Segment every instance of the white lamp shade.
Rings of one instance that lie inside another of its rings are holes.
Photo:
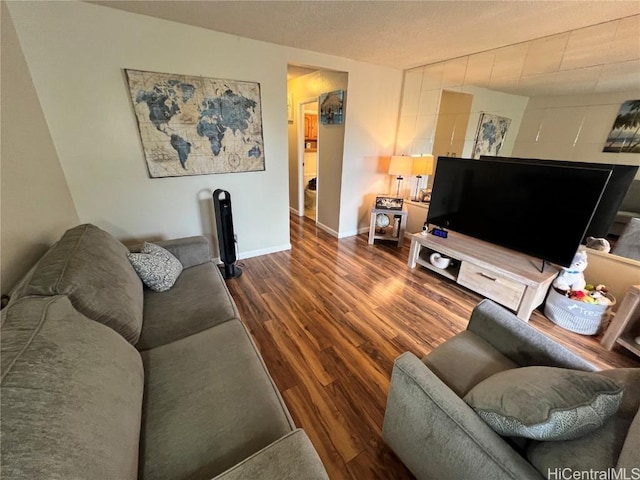
[[[433,174],[434,168],[434,159],[433,155],[424,155],[422,156],[413,158],[412,171],[411,175],[429,175]]]
[[[412,174],[412,170],[413,158],[408,156],[401,156],[395,155],[391,157],[388,171],[389,175],[404,176],[409,176]]]

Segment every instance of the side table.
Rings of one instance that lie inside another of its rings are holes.
[[[640,357],[640,346],[634,340],[636,336],[640,335],[640,285],[635,285],[630,287],[627,293],[602,338],[601,343],[607,350],[611,350],[616,343],[636,354]]]
[[[371,211],[371,216],[368,243],[373,244],[375,240],[387,240],[396,241],[398,246],[402,245],[406,228],[407,218],[408,211],[405,206],[402,210],[396,210],[373,208]],[[378,214],[383,214],[389,216],[389,226],[384,229],[384,232],[376,231],[376,218]]]

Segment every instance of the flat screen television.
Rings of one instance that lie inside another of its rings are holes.
[[[537,163],[551,165],[562,165],[611,170],[611,175],[585,234],[583,242],[590,236],[598,238],[603,238],[607,236],[628,190],[638,171],[639,166],[606,164],[584,162],[564,161],[541,159],[502,157],[480,156],[480,160],[492,160],[513,161],[525,163]]]
[[[583,238],[611,174],[610,170],[561,165],[516,162],[500,160],[485,160],[439,157],[436,169],[427,219],[429,224],[452,230],[563,266],[569,266]]]

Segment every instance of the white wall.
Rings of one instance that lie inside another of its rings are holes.
[[[78,224],[78,217],[51,138],[10,17],[6,5],[1,3],[1,51],[2,63],[0,84],[2,101],[1,144],[1,240],[0,257],[2,294],[7,294],[16,283],[48,248],[65,230]]]
[[[640,91],[619,93],[563,96],[535,97],[530,100],[513,150],[513,156],[520,157],[567,160],[620,164],[640,165],[640,155],[631,153],[607,153],[602,151],[609,133],[623,101],[639,98]]]
[[[211,193],[218,187],[231,192],[235,227],[241,251],[248,255],[289,248],[286,165],[277,153],[286,149],[286,97],[286,65],[279,50],[274,46],[103,7],[77,2],[54,2],[28,3],[16,2],[9,5],[43,110],[81,221],[94,223],[124,240],[163,238],[204,234],[213,237]],[[261,83],[266,172],[257,172],[155,179],[149,179],[123,68],[253,81]]]
[[[349,89],[347,93],[346,108],[344,153],[342,169],[341,211],[339,230],[339,236],[344,237],[368,230],[370,219],[370,212],[377,194],[388,192],[390,177],[387,172],[389,157],[393,154],[399,109],[402,79],[402,72],[373,65],[362,64],[362,68],[348,70],[349,76]]]
[[[472,154],[480,113],[490,113],[510,118],[511,122],[506,139],[500,154],[507,156],[511,154],[524,112],[528,101],[528,97],[499,92],[469,84],[469,77],[475,76],[471,66],[467,64],[469,56],[462,58],[417,68],[406,71],[403,86],[402,100],[395,152],[399,154],[418,155],[432,153],[441,95],[442,90],[473,94],[473,101],[465,138],[464,149],[460,156],[470,158]]]
[[[316,65],[349,73],[349,99],[353,108],[347,107],[346,122],[354,127],[373,118],[386,117],[383,121],[373,120],[376,130],[373,138],[363,138],[356,130],[346,134],[344,163],[348,166],[370,154],[388,153],[395,126],[402,71],[395,70],[252,40],[81,2],[9,2],[9,8],[48,126],[81,221],[94,223],[126,241],[203,234],[213,236],[211,191],[217,188],[227,189],[232,195],[234,222],[242,257],[290,248],[288,222],[288,166],[286,88],[286,63]],[[124,74],[124,68],[260,82],[261,88],[266,170],[261,172],[154,179],[148,177],[141,144]],[[351,182],[341,214],[340,222],[355,230],[357,213],[344,210],[359,202],[371,186]],[[353,173],[348,169],[343,174],[343,184],[351,181]],[[357,110],[365,102],[366,108]]]

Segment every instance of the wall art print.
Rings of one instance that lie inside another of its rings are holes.
[[[497,156],[499,153],[505,141],[507,132],[511,122],[511,119],[488,113],[482,113],[480,116],[473,150],[472,154],[472,158],[478,158],[482,155]]]
[[[640,100],[628,100],[623,103],[615,120],[602,152],[627,153],[640,153]]]
[[[131,70],[125,69],[150,178],[255,171],[263,171],[265,167],[260,90],[260,83]]]
[[[343,124],[344,102],[344,90],[337,90],[335,91],[322,94],[319,99],[320,109],[320,122],[323,124]]]
[[[288,92],[287,95],[287,109],[288,123],[293,123],[294,121],[294,107],[293,92]]]

